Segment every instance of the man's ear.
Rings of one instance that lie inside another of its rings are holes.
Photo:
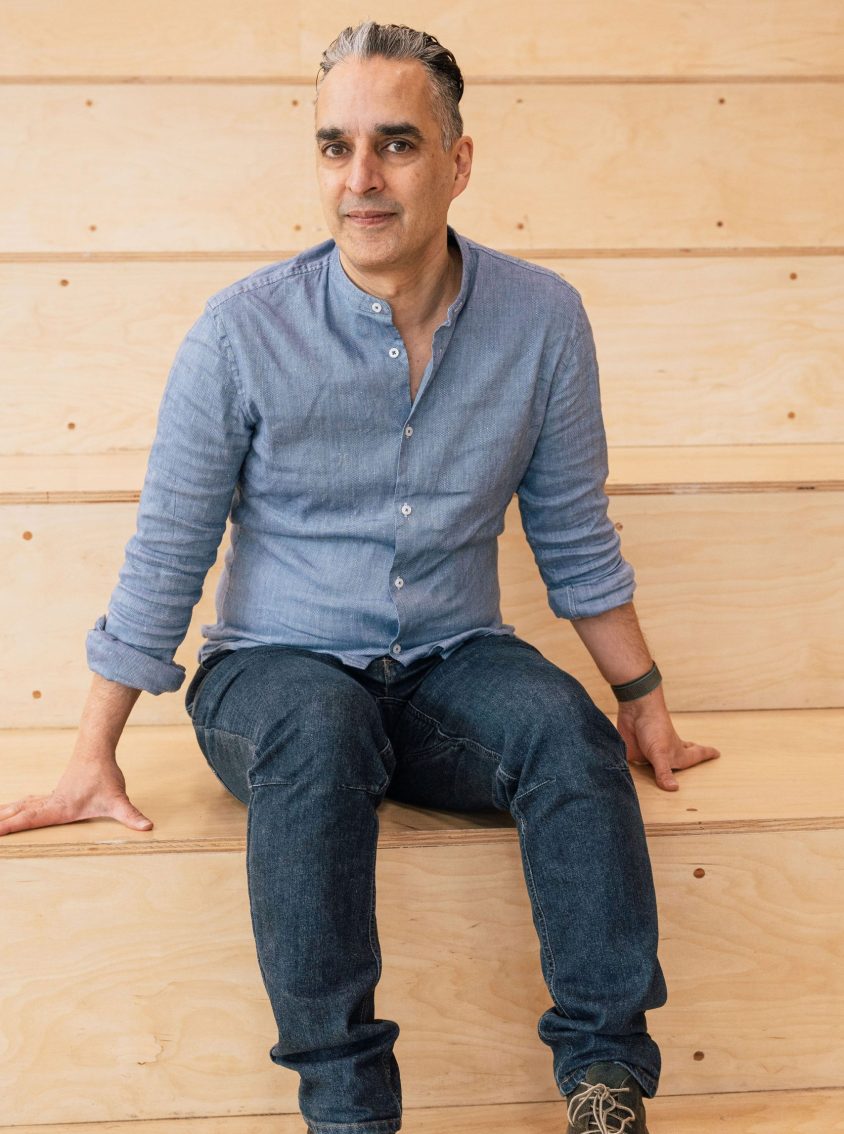
[[[470,136],[464,135],[455,143],[454,158],[454,181],[452,195],[452,200],[458,196],[467,186],[471,172],[473,153],[473,141]]]

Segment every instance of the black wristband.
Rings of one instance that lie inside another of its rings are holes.
[[[655,662],[647,673],[636,679],[628,682],[610,686],[618,701],[628,701],[636,699],[645,695],[659,686],[662,681],[662,677]]]

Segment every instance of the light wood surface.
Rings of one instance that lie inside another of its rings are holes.
[[[650,1134],[713,1134],[714,1129],[723,1134],[834,1134],[842,1128],[837,1118],[844,1103],[844,1091],[828,1090],[741,1092],[716,1095],[657,1096],[645,1103]],[[402,1128],[404,1134],[543,1134],[559,1134],[566,1110],[562,1098],[559,1102],[422,1108],[404,1113]],[[72,1130],[63,1128],[60,1134],[304,1134],[304,1121],[297,1115],[258,1115],[76,1124]],[[0,1126],[0,1134],[59,1134],[57,1127],[29,1126]]]
[[[635,600],[650,648],[664,674],[667,702],[676,712],[713,709],[829,707],[841,704],[844,657],[842,524],[843,492],[791,492],[775,493],[715,493],[614,496],[609,513],[620,529],[623,555],[635,566],[638,584]],[[108,605],[135,522],[135,503],[94,505],[50,504],[4,506],[0,545],[8,583],[0,593],[0,619],[5,647],[0,656],[0,677],[5,691],[3,727],[75,726],[91,678],[85,658],[85,635]],[[515,496],[507,509],[499,547],[502,618],[554,662],[578,677],[602,709],[613,709],[614,698],[570,624],[550,611],[546,590],[525,537]],[[196,667],[202,625],[215,622],[214,597],[228,538],[225,534],[185,639],[175,656],[190,678]],[[132,714],[137,723],[176,723],[184,720],[183,689],[174,695],[143,696]]]
[[[844,350],[844,258],[791,256],[736,258],[684,258],[680,255],[662,258],[531,259],[563,275],[581,293],[596,339],[605,423],[610,446],[722,445],[844,442],[844,400],[840,396]],[[0,418],[0,454],[41,455],[112,453],[119,460],[125,450],[150,448],[159,401],[179,343],[211,294],[282,256],[270,254],[254,261],[173,261],[0,263],[0,297],[8,339],[4,356],[4,403],[9,412]]]
[[[832,829],[841,827],[844,797],[844,709],[674,714],[678,732],[719,748],[721,757],[677,774],[680,791],[669,793],[657,788],[650,767],[631,767],[648,835],[651,839],[686,834]],[[129,723],[118,747],[118,761],[126,777],[128,795],[155,824],[148,832],[133,831],[113,819],[97,819],[0,836],[0,858],[53,857],[245,849],[246,807],[225,789],[208,766],[189,723],[172,726],[141,726]],[[413,806],[387,797],[379,807],[380,846],[394,848],[485,842],[513,842],[516,827],[508,814],[494,810],[481,812],[441,811]],[[67,764],[75,735],[75,729],[0,729],[0,803],[51,791]]]
[[[693,79],[700,76],[788,75],[793,76],[841,75],[844,38],[840,9],[828,0],[765,0],[763,7],[720,0],[701,3],[649,0],[632,7],[623,0],[559,0],[550,6],[534,0],[516,7],[501,0],[471,0],[455,5],[439,0],[378,0],[366,8],[366,18],[409,24],[433,33],[454,52],[465,75],[500,79],[515,75],[591,77],[597,75],[663,75]],[[101,0],[42,0],[35,6],[25,0],[4,0],[4,36],[0,44],[0,74],[14,76],[60,75],[180,77],[198,76],[258,78],[295,75],[311,80],[323,50],[343,26],[363,18],[360,7],[348,0],[326,0],[306,13],[287,2],[241,0],[236,21],[224,0],[183,0],[177,5],[151,0],[138,10]]]
[[[243,853],[222,851],[7,860],[3,869],[7,902],[0,953],[3,1006],[0,1033],[5,1052],[0,1072],[4,1108],[19,1122],[63,1122],[294,1110],[299,1076],[272,1065],[267,1053],[277,1034],[255,956]],[[662,1049],[664,1094],[844,1086],[835,1035],[844,1009],[842,829],[687,835],[650,840],[659,911],[660,957],[670,991],[668,1004],[648,1014],[648,1028]],[[376,996],[376,1014],[400,1023],[397,1049],[407,1107],[550,1101],[558,1097],[548,1049],[535,1032],[538,1017],[550,1005],[516,836],[505,842],[379,849],[376,872],[378,932],[384,965]]]
[[[721,747],[722,758],[680,774],[680,793],[660,792],[647,768],[632,769],[653,857],[669,1003],[647,1020],[664,1053],[660,1095],[647,1104],[651,1134],[808,1134],[844,1129],[839,1033],[844,999],[842,708],[841,696],[844,404],[841,399],[844,139],[844,14],[828,0],[581,2],[379,2],[365,15],[425,27],[455,51],[468,80],[462,111],[477,148],[472,183],[449,217],[459,232],[561,271],[581,292],[595,331],[611,460],[610,511],[638,577],[637,605],[681,736]],[[341,0],[304,13],[283,1],[149,3],[135,10],[103,0],[5,0],[0,23],[0,293],[4,346],[0,465],[4,722],[30,726],[0,733],[0,801],[54,786],[75,737],[75,725],[88,682],[83,635],[106,605],[133,522],[160,394],[178,342],[208,296],[224,285],[327,236],[316,196],[311,145],[313,77],[327,41],[363,13]],[[299,1134],[298,1077],[268,1060],[276,1031],[255,958],[244,868],[246,808],[227,793],[205,763],[183,711],[184,694],[142,699],[119,746],[131,798],[155,820],[149,833],[103,819],[0,838],[6,898],[0,949],[0,1124],[0,1133],[125,1134],[148,1134]],[[558,1134],[565,1117],[535,1020],[548,1005],[514,823],[503,812],[439,812],[386,800],[379,811],[378,921],[384,964],[376,1012],[398,1019],[406,1131]],[[552,616],[513,502],[501,542],[503,616],[612,710],[614,702],[570,626]],[[213,620],[214,568],[178,659],[193,673],[200,623]],[[764,706],[779,710],[679,713],[684,708]]]
[[[784,444],[780,445],[611,447],[609,451],[609,475],[606,487],[608,495],[656,495],[751,492],[841,492],[844,488],[844,444]],[[31,455],[0,455],[0,505],[64,503],[138,503],[148,458],[147,450],[131,450],[122,452]]]
[[[745,83],[730,85],[681,83],[481,86],[467,89],[463,104],[466,129],[476,142],[471,187],[453,203],[450,216],[456,228],[493,247],[532,249],[763,248],[844,246],[844,221],[838,188],[844,178],[844,83]],[[111,83],[87,91],[78,84],[0,85],[0,146],[15,173],[0,180],[0,252],[255,250],[306,247],[328,235],[313,187],[312,86]],[[42,187],[61,184],[62,209]]]
[[[844,1102],[844,1091],[829,1090],[743,1092],[712,1095],[658,1096],[645,1103],[650,1134],[713,1134],[714,1129],[723,1134],[834,1134],[842,1129],[837,1117]],[[404,1112],[402,1130],[406,1134],[543,1134],[559,1134],[565,1115],[565,1103],[560,1102],[422,1108]],[[305,1127],[300,1115],[257,1115],[75,1124],[71,1130],[63,1127],[60,1134],[303,1134]],[[28,1126],[0,1126],[0,1134],[59,1134],[58,1127]]]

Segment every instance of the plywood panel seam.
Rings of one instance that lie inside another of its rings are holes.
[[[787,73],[732,75],[728,74],[684,75],[650,75],[596,74],[592,75],[518,74],[464,74],[465,87],[484,86],[565,85],[569,86],[666,85],[682,86],[697,85],[748,85],[775,84],[779,85],[842,84],[844,75],[836,72],[827,74],[792,75]],[[0,75],[0,85],[139,85],[150,86],[173,85],[256,86],[313,86],[313,75],[155,75],[133,74],[104,75],[96,74],[82,75],[70,74],[22,75]]]
[[[246,833],[242,837],[149,841],[126,842],[124,838],[87,843],[15,844],[11,835],[0,840],[0,859],[28,859],[187,853],[246,853]],[[645,822],[647,839],[759,834],[772,832],[829,831],[844,829],[844,816],[823,816],[819,817],[760,820],[725,820],[709,822],[683,823]],[[491,830],[440,832],[411,832],[405,835],[384,835],[379,838],[378,849],[408,851],[465,845],[473,848],[481,844],[494,844],[518,841],[518,833],[514,825]]]
[[[677,483],[658,482],[641,484],[629,483],[607,483],[606,491],[609,496],[640,496],[783,493],[788,492],[829,492],[836,493],[844,491],[844,480],[830,480],[813,483],[794,481],[691,482]],[[0,493],[0,505],[56,504],[69,505],[135,503],[140,501],[140,490],[114,490],[81,491],[42,490]]]
[[[776,258],[844,256],[844,246],[791,245],[771,246],[740,245],[715,247],[617,247],[611,248],[589,247],[523,248],[502,246],[495,246],[505,254],[530,261],[549,259],[633,259],[745,258]],[[299,253],[300,249],[254,248],[250,249],[166,250],[142,251],[134,250],[88,251],[68,249],[53,252],[21,250],[0,252],[0,263],[120,263],[129,261],[151,263],[163,262],[256,261],[272,262],[293,257]]]

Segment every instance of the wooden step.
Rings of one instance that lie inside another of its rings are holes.
[[[271,1065],[267,1054],[276,1032],[255,959],[244,867],[246,807],[229,795],[206,765],[189,728],[127,728],[119,753],[130,796],[156,823],[150,832],[134,832],[112,820],[95,820],[0,837],[8,899],[0,953],[3,1060],[0,1096],[18,1124],[246,1114],[297,1113],[298,1076]],[[721,747],[722,758],[680,774],[680,792],[662,793],[644,768],[632,769],[646,824],[658,895],[662,959],[670,1000],[647,1021],[663,1052],[662,1096],[844,1087],[837,1038],[844,1002],[841,919],[844,818],[841,806],[841,709],[785,712],[677,715],[678,730]],[[536,1035],[536,1020],[548,1006],[514,823],[502,812],[438,812],[386,800],[381,807],[377,867],[378,923],[383,960],[375,1013],[400,1022],[398,1045],[406,1109],[512,1103],[550,1103],[557,1099],[548,1049]],[[73,731],[0,733],[0,801],[51,788],[66,762]],[[501,988],[518,988],[518,996],[501,996]]]
[[[610,446],[742,446],[765,453],[765,446],[844,443],[844,401],[837,395],[844,344],[844,297],[840,286],[844,257],[783,252],[777,255],[696,256],[685,254],[543,257],[527,253],[527,258],[562,275],[580,291],[594,331],[600,370],[603,413]],[[212,293],[286,255],[268,251],[262,255],[202,253],[69,258],[58,253],[50,261],[0,261],[0,298],[10,347],[3,356],[4,414],[0,419],[0,454],[34,458],[39,489],[63,492],[75,486],[62,475],[51,477],[51,460],[63,456],[111,458],[96,488],[108,490],[140,489],[145,455],[154,435],[158,406],[178,345]],[[0,488],[21,483],[1,462]],[[120,476],[124,460],[133,458],[138,473]],[[691,453],[692,467],[675,480],[697,477],[697,457]]]
[[[841,794],[844,709],[677,713],[672,716],[680,736],[715,746],[723,753],[717,760],[676,773],[681,790],[671,794],[656,788],[650,768],[632,766],[648,836],[745,833],[785,830],[827,830],[844,826],[844,801]],[[132,801],[156,824],[147,832],[132,831],[114,820],[100,819],[0,836],[0,858],[194,851],[245,850],[245,810],[210,773],[190,726],[142,726],[129,724],[121,739],[118,756]],[[381,848],[511,842],[516,826],[507,814],[451,812],[412,807],[387,798],[379,810]],[[0,729],[0,802],[50,790],[66,764],[76,734],[74,729]]]
[[[635,601],[647,640],[663,671],[668,704],[674,711],[824,707],[841,705],[840,673],[844,667],[844,530],[836,518],[844,512],[844,445],[625,450],[612,451],[610,514],[621,532],[622,550],[638,572]],[[6,693],[4,727],[61,727],[75,724],[91,677],[84,661],[84,636],[107,605],[136,522],[137,492],[145,465],[138,454],[118,457],[46,458],[38,471],[35,458],[5,460],[7,503],[1,510],[0,550],[9,582],[0,594],[0,617],[16,647],[0,658],[0,680]],[[554,662],[575,675],[605,711],[613,710],[614,697],[569,623],[554,616],[522,527],[516,496],[507,508],[499,549],[502,617]],[[203,624],[215,622],[214,595],[229,537],[226,533],[176,661],[193,673]],[[185,721],[182,697],[142,697],[132,718],[138,724],[175,724]],[[49,664],[45,664],[44,641],[49,634]]]
[[[610,446],[609,451],[609,475],[606,487],[608,495],[663,495],[708,493],[844,492],[844,444],[806,444],[642,446]],[[0,455],[0,505],[126,503],[138,503],[148,457],[148,450],[130,450],[121,452]]]
[[[844,1130],[844,1090],[748,1092],[719,1095],[658,1096],[645,1102],[650,1134],[744,1134],[833,1134]],[[565,1104],[561,1102],[441,1107],[434,1106],[403,1111],[402,1134],[564,1134]],[[136,1121],[46,1125],[0,1126],[0,1134],[304,1134],[305,1124],[299,1115],[274,1114]]]

